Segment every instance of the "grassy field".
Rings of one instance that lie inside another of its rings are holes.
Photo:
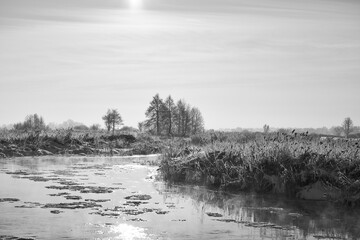
[[[350,206],[360,206],[360,157],[359,152],[360,144],[358,139],[349,140],[345,139],[321,139],[320,137],[301,133],[291,132],[293,133],[273,133],[266,135],[260,133],[256,134],[224,133],[210,133],[191,137],[191,143],[184,145],[180,145],[175,143],[164,151],[164,156],[160,167],[165,179],[174,182],[202,184],[217,188],[235,191],[244,191],[269,192],[283,194],[293,197],[318,200],[323,199],[332,200]]]

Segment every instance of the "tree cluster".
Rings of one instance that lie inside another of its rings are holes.
[[[147,119],[143,122],[139,123],[139,131],[147,131],[153,134],[159,135],[176,136],[187,136],[203,132],[204,130],[204,121],[201,113],[199,109],[190,105],[183,100],[178,100],[176,103],[170,95],[163,101],[160,97],[157,93],[153,98],[150,104],[145,113]]]
[[[47,124],[47,128],[52,130],[61,129],[70,129],[82,131],[92,130],[93,131],[97,131],[101,129],[101,128],[100,124],[93,124],[89,126],[88,126],[83,123],[74,121],[75,120],[69,119],[63,122],[64,123],[59,124],[52,122],[51,122]]]
[[[25,118],[24,122],[16,123],[13,128],[16,130],[27,131],[41,131],[46,129],[45,121],[44,121],[43,117],[42,117],[35,113],[36,114],[29,115]]]

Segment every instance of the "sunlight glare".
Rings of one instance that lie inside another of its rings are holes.
[[[142,7],[143,0],[128,0],[129,2],[129,8],[132,10],[140,10]]]
[[[111,227],[110,232],[114,233],[119,234],[118,238],[116,239],[128,240],[149,239],[148,235],[145,233],[143,228],[133,226],[126,224],[118,224],[120,225],[113,226]]]

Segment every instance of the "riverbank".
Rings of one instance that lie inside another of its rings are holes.
[[[290,134],[273,134],[254,139],[245,143],[239,143],[231,141],[221,141],[217,140],[196,148],[170,149],[165,153],[160,168],[164,178],[169,181],[179,183],[187,183],[204,185],[229,191],[251,191],[263,193],[274,193],[294,198],[313,200],[323,200],[332,201],[350,207],[360,207],[360,167],[359,142],[347,140],[336,141],[330,140],[323,140],[302,134],[294,133]],[[178,152],[188,152],[178,156]]]
[[[121,156],[144,155],[161,153],[163,146],[163,141],[147,135],[121,133],[116,135],[112,135],[106,132],[78,132],[71,130],[65,130],[61,131],[56,131],[41,133],[12,133],[5,136],[1,136],[0,141],[0,158],[35,156],[50,156],[54,155],[61,156]]]
[[[295,198],[311,200],[327,200],[351,207],[360,207],[360,158],[359,153],[360,145],[358,140],[342,140],[323,139],[305,134],[298,134],[294,132],[290,134],[279,133],[263,134],[220,134],[216,133],[193,136],[187,139],[179,138],[161,138],[144,134],[132,134],[120,133],[113,135],[106,132],[76,132],[68,130],[36,134],[32,133],[20,134],[14,134],[0,138],[0,158],[5,158],[33,156],[61,156],[66,157],[75,156],[94,157],[146,155],[151,154],[163,154],[160,166],[161,173],[165,180],[170,182],[195,184],[208,186],[212,188],[235,192],[244,191],[252,191],[262,193],[273,193]]]

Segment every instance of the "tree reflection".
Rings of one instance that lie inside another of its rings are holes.
[[[293,235],[296,238],[307,238],[358,239],[360,236],[360,221],[357,217],[360,216],[360,210],[350,210],[338,207],[332,203],[321,201],[304,201],[293,199],[288,199],[273,195],[262,195],[250,193],[231,194],[207,189],[203,187],[191,186],[167,185],[158,185],[157,190],[166,198],[190,198],[193,204],[200,214],[204,214],[208,211],[214,211],[222,214],[223,218],[213,220],[226,221],[241,224],[250,227],[260,228],[260,235],[266,237],[275,238]]]

